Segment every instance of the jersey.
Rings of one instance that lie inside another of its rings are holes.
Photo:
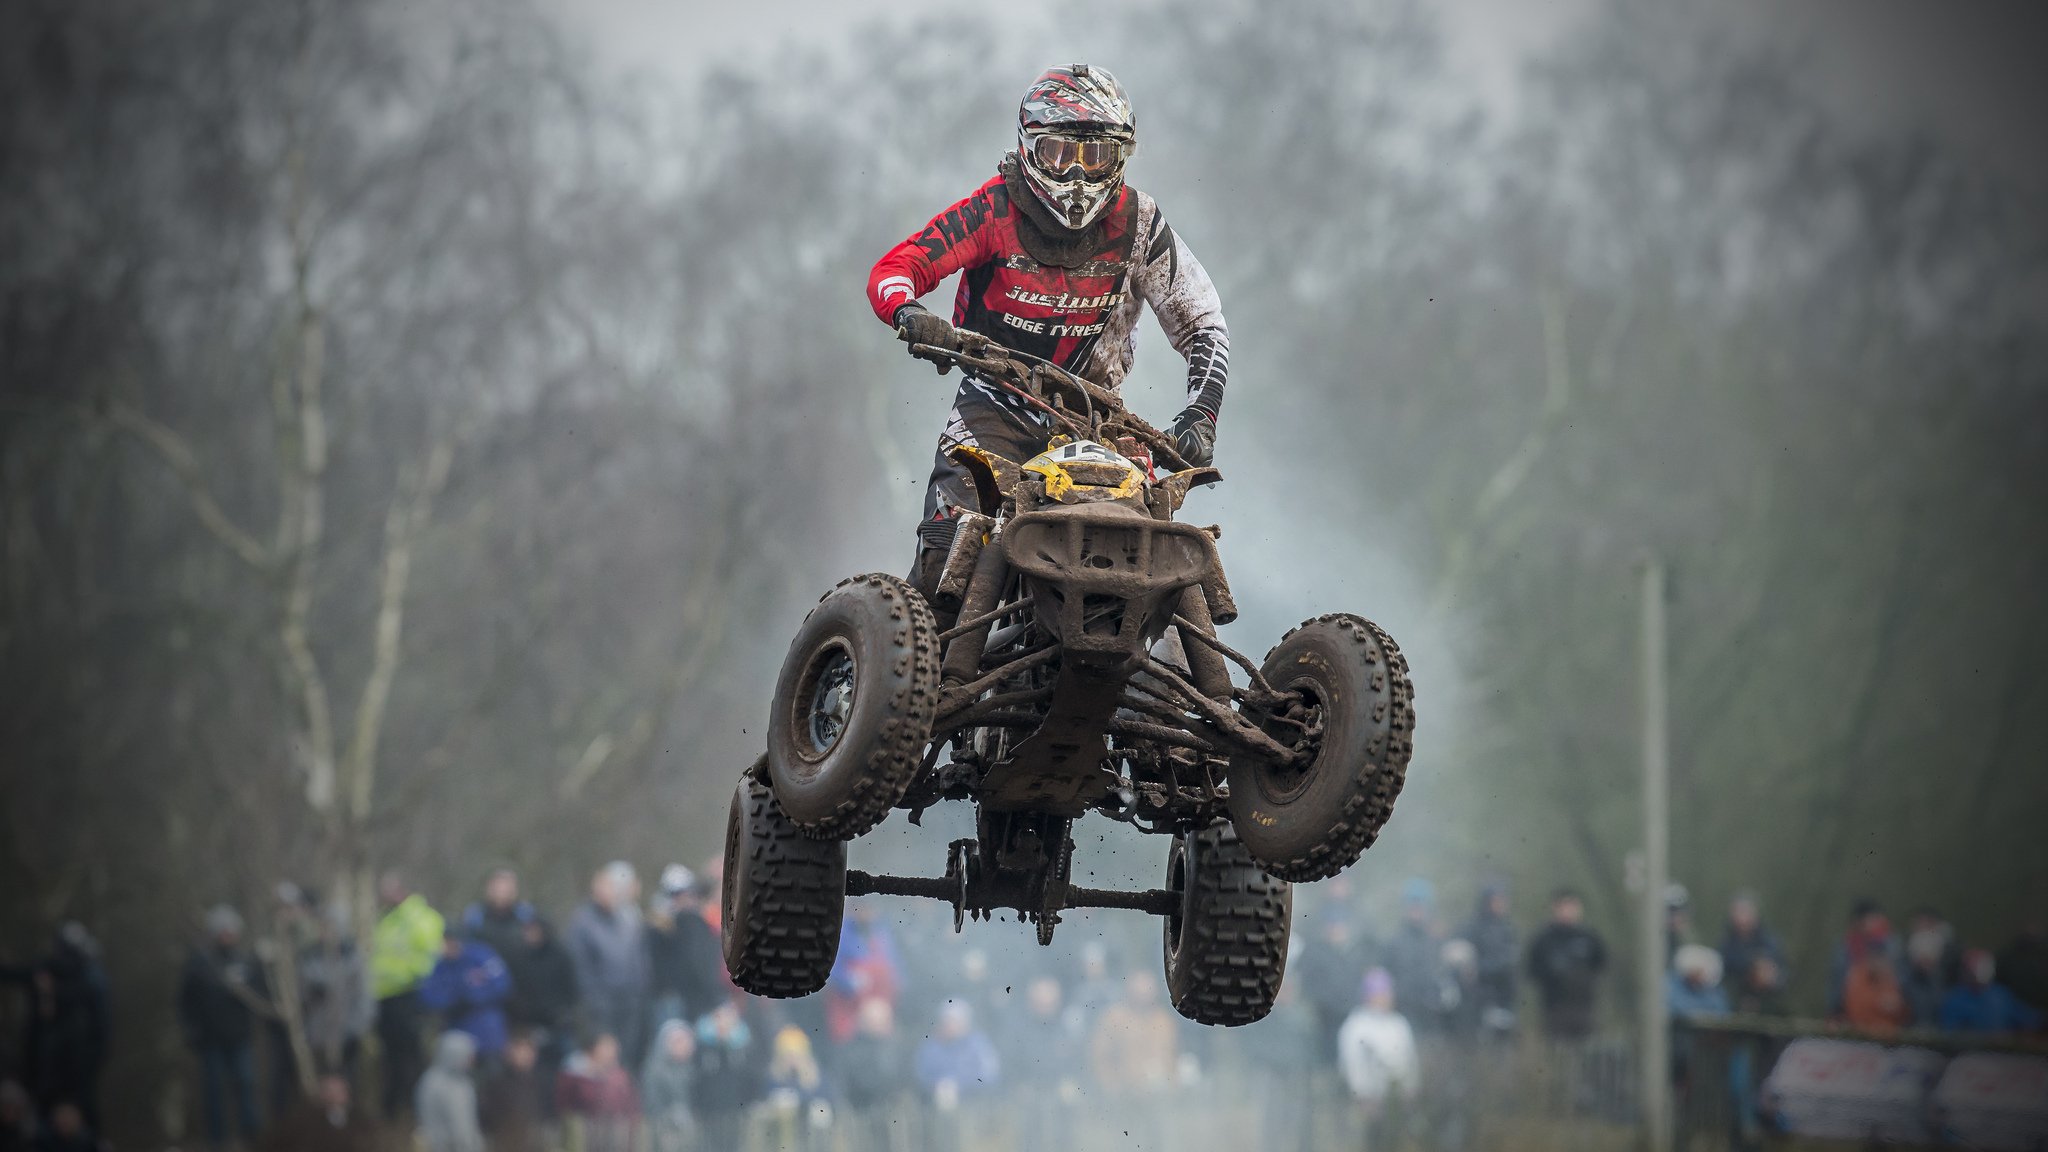
[[[867,293],[876,316],[893,325],[897,310],[930,292],[951,273],[962,272],[952,322],[1013,349],[1039,356],[1106,388],[1118,389],[1134,361],[1136,320],[1143,305],[1152,308],[1173,347],[1188,362],[1187,401],[1214,418],[1220,411],[1228,369],[1228,334],[1214,283],[1149,197],[1126,184],[1096,230],[1095,249],[1061,267],[1033,259],[1020,237],[1021,213],[1000,173],[885,254],[871,270]]]

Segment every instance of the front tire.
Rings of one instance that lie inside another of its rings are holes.
[[[775,690],[768,732],[769,778],[785,813],[811,836],[851,840],[878,825],[902,797],[921,764],[940,696],[939,641],[932,612],[923,597],[907,582],[889,575],[869,574],[843,581],[811,611],[789,649]]]
[[[1375,840],[1401,790],[1412,750],[1413,692],[1405,659],[1389,635],[1368,620],[1345,613],[1316,618],[1291,631],[1266,657],[1261,672],[1277,691],[1296,696],[1286,715],[1253,716],[1264,730],[1282,743],[1311,753],[1304,763],[1286,766],[1242,754],[1233,757],[1228,771],[1230,815],[1246,847],[1272,875],[1294,882],[1308,882],[1335,875],[1353,863]]]
[[[837,956],[844,911],[847,851],[845,842],[808,837],[784,814],[772,790],[749,774],[741,779],[730,807],[725,851],[722,902],[723,956],[734,983],[744,991],[774,999],[811,995],[825,986]]]
[[[1283,979],[1291,920],[1291,885],[1264,872],[1228,824],[1219,824],[1196,833],[1175,837],[1169,858],[1168,888],[1181,894],[1178,911],[1164,920],[1166,982],[1171,1003],[1182,1016],[1203,1024],[1234,1026],[1252,1023],[1269,1014]]]

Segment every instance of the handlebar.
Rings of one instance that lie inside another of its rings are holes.
[[[1179,453],[1172,439],[1127,409],[1118,394],[1041,357],[1006,347],[983,335],[964,329],[956,329],[961,348],[911,343],[910,355],[934,363],[942,376],[955,366],[979,379],[997,385],[1050,417],[1074,436],[1112,445],[1119,436],[1130,436],[1150,451],[1154,460],[1177,472],[1191,467]],[[1081,403],[1078,410],[1063,403],[1070,395]]]

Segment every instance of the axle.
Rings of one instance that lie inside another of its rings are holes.
[[[931,898],[959,906],[964,893],[958,877],[909,877],[870,873],[850,868],[845,876],[847,896],[884,895]],[[1068,885],[1059,909],[1092,908],[1132,910],[1160,916],[1171,915],[1179,908],[1181,895],[1165,888],[1130,891],[1097,889]],[[989,905],[975,904],[970,896],[966,907],[985,910]]]

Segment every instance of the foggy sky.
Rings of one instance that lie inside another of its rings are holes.
[[[2048,190],[2048,148],[2040,145],[2048,92],[2048,6],[2016,0],[1958,6],[1917,0],[1735,0],[1722,6],[1735,27],[1807,54],[1817,86],[1839,110],[1872,124],[1901,124],[1960,146]],[[950,0],[900,0],[885,6],[829,0],[759,0],[747,5],[706,4],[687,0],[542,0],[566,28],[615,64],[689,84],[718,64],[742,65],[786,44],[829,49],[869,22],[905,24],[943,14],[986,11]],[[1514,115],[1516,71],[1600,8],[1590,0],[1435,0],[1448,40],[1450,70],[1497,114]],[[1113,67],[1062,4],[1011,7],[1003,16],[1019,38]],[[912,103],[936,95],[911,93]]]

